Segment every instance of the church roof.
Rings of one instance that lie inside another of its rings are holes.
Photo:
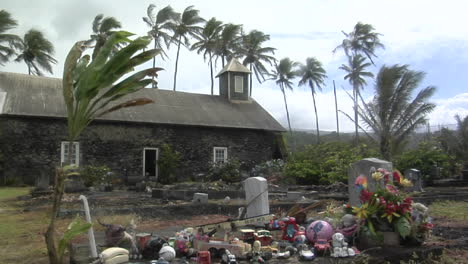
[[[275,131],[286,131],[265,109],[252,99],[252,103],[234,103],[222,97],[203,94],[198,94],[183,92],[175,92],[171,90],[151,89],[143,89],[127,97],[117,103],[134,98],[151,98],[155,103],[141,106],[122,109],[105,115],[97,120],[105,120],[127,122],[182,125],[252,129]],[[0,72],[0,115],[25,116],[66,118],[67,114],[62,93],[62,79],[43,77],[14,73]]]
[[[238,59],[232,58],[223,68],[216,76],[217,77],[224,73],[225,72],[238,72],[251,73],[251,71],[237,60]]]

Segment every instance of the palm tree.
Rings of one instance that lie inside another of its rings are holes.
[[[109,37],[116,31],[113,30],[121,28],[121,24],[116,18],[112,17],[105,17],[105,19],[103,14],[98,14],[94,19],[92,25],[92,29],[93,33],[90,37],[90,40],[86,43],[89,44],[94,43],[95,47],[92,54],[92,58],[95,59],[99,51]],[[113,51],[114,53],[122,46],[116,45]]]
[[[14,55],[15,51],[14,49],[19,47],[19,43],[21,43],[21,39],[17,35],[11,34],[6,34],[5,32],[17,26],[17,21],[12,18],[10,13],[4,10],[0,10],[0,61],[0,65],[4,65],[5,63],[9,61],[10,57]],[[7,43],[9,45],[1,45],[3,43]]]
[[[269,47],[262,47],[262,44],[267,41],[270,40],[270,36],[263,33],[263,32],[255,30],[251,30],[247,35],[242,36],[242,41],[238,51],[236,52],[238,55],[245,56],[242,64],[250,66],[250,71],[255,73],[258,82],[261,83],[266,80],[265,78],[265,74],[268,74],[268,71],[263,63],[269,63],[271,67],[276,60],[276,59],[268,54],[274,54],[275,48]],[[250,96],[252,96],[252,73],[250,76]],[[262,79],[261,81],[260,76]]]
[[[318,117],[315,96],[317,88],[320,92],[322,90],[322,86],[326,77],[326,72],[323,68],[322,63],[315,58],[311,57],[306,59],[306,65],[300,65],[299,71],[298,73],[300,77],[299,86],[308,85],[311,91],[313,100],[316,121],[317,139],[317,143],[320,144],[320,137]]]
[[[160,68],[152,68],[143,70],[126,77],[123,76],[132,71],[135,67],[149,61],[161,51],[154,49],[139,53],[139,51],[147,47],[151,41],[151,37],[143,37],[132,40],[128,39],[131,33],[123,31],[118,31],[111,35],[100,49],[95,59],[91,60],[89,55],[83,55],[83,51],[88,46],[86,41],[77,42],[72,48],[68,54],[65,62],[62,82],[64,99],[67,110],[68,130],[68,136],[69,144],[77,139],[85,128],[95,119],[106,114],[123,108],[137,106],[152,103],[151,99],[143,98],[130,100],[116,104],[113,103],[145,87],[154,81],[146,77],[156,76]],[[60,168],[56,174],[54,187],[52,208],[49,226],[45,234],[45,239],[49,257],[49,264],[63,264],[63,243],[57,243],[56,234],[56,220],[59,212],[64,191],[64,185],[66,177],[64,169]],[[123,42],[129,43],[126,47],[113,53],[115,46]],[[71,165],[71,154],[67,163]]]
[[[230,23],[224,25],[222,31],[219,36],[218,40],[216,42],[215,55],[222,60],[222,67],[225,67],[225,62],[230,60],[235,53],[235,51],[239,50],[240,42],[242,37],[241,34],[242,29],[242,25],[239,25]]]
[[[371,65],[370,63],[366,62],[366,58],[359,54],[355,55],[350,61],[350,65],[341,64],[340,69],[344,70],[347,74],[344,79],[349,81],[353,88],[353,95],[352,97],[354,105],[354,114],[355,132],[355,136],[356,144],[358,141],[358,98],[360,94],[360,90],[367,84],[365,77],[372,78],[374,77],[373,73],[365,71],[367,67]]]
[[[380,69],[376,79],[375,95],[372,101],[368,103],[363,102],[363,106],[359,108],[359,115],[367,128],[371,130],[373,134],[369,136],[379,144],[380,152],[384,159],[389,160],[401,149],[409,135],[418,127],[426,123],[428,114],[433,111],[436,105],[432,103],[427,102],[437,89],[431,85],[419,91],[413,99],[412,94],[418,87],[426,74],[422,72],[409,70],[407,65],[395,65],[390,67],[384,66]]]
[[[463,118],[456,114],[455,118],[457,122],[456,139],[456,154],[461,161],[463,165],[465,170],[468,169],[468,115]]]
[[[176,25],[175,23],[180,18],[180,14],[175,12],[171,6],[169,5],[158,11],[158,13],[154,16],[154,9],[157,7],[153,4],[150,4],[147,9],[147,17],[142,17],[143,21],[152,29],[147,34],[152,37],[154,41],[154,48],[162,50],[160,54],[162,58],[167,57],[163,47],[163,42],[165,43],[167,48],[168,48],[172,39],[170,32],[173,32]],[[153,68],[155,68],[155,62],[156,58],[154,56],[153,61]],[[155,88],[155,82],[153,82],[153,88]]]
[[[293,90],[293,86],[292,80],[297,77],[297,73],[294,68],[298,65],[297,62],[293,62],[288,58],[282,58],[273,71],[273,79],[280,88],[280,89],[283,94],[285,106],[287,117],[288,125],[291,136],[292,136],[292,132],[286,96],[285,89]]]
[[[219,35],[222,30],[222,22],[213,17],[208,21],[205,24],[200,35],[195,37],[199,40],[191,46],[191,50],[196,50],[198,54],[203,53],[205,62],[208,56],[208,61],[210,69],[211,77],[211,95],[213,95],[214,91],[213,59],[216,48],[216,42],[219,37]]]
[[[178,46],[177,48],[177,52],[175,65],[174,80],[174,85],[173,90],[176,91],[176,82],[178,65],[180,46],[182,44],[187,47],[189,46],[189,36],[193,37],[201,31],[201,27],[197,26],[200,23],[204,22],[205,20],[199,16],[199,10],[195,10],[193,6],[188,6],[184,11],[181,16],[180,20],[177,21],[174,30],[174,34],[173,38],[175,39]]]
[[[375,53],[377,48],[384,48],[384,45],[381,43],[379,38],[382,34],[375,32],[375,28],[369,24],[365,24],[358,22],[355,26],[352,32],[348,33],[342,32],[346,37],[339,46],[336,47],[333,52],[336,52],[337,49],[343,49],[347,57],[350,58],[358,54],[363,54],[374,64],[372,57],[377,57]]]
[[[37,75],[43,75],[41,68],[52,74],[53,74],[52,65],[57,63],[57,60],[52,56],[54,53],[54,47],[52,43],[45,38],[42,32],[34,29],[30,29],[24,36],[24,37],[19,44],[20,53],[14,61],[19,62],[24,61],[28,68],[28,74]]]

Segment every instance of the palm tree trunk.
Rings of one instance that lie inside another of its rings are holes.
[[[339,125],[338,112],[338,108],[336,92],[335,81],[333,80],[334,91],[335,103],[336,116],[337,132],[337,136],[338,140],[340,140],[339,129]]]
[[[209,62],[210,67],[211,79],[211,95],[215,94],[214,93],[214,82],[213,73],[212,58],[211,51],[209,54],[210,59]]]
[[[153,74],[152,79],[152,88],[156,88],[155,79],[154,81],[155,77]],[[153,69],[155,68],[155,64],[156,56],[154,56],[153,59]],[[157,47],[156,39],[154,39],[154,49],[158,48]]]
[[[287,115],[287,117],[288,125],[291,136],[292,136],[292,131],[290,121],[289,113],[287,103],[286,96],[284,88],[280,89],[282,90],[284,98],[285,107]]]
[[[312,89],[311,90],[313,100],[315,115],[316,123],[317,139],[317,144],[320,144],[320,136],[319,127],[318,116],[316,104],[315,95]]]
[[[359,142],[358,125],[358,111],[357,100],[358,94],[357,85],[354,84],[353,86],[354,108],[354,113],[355,131],[355,146],[357,146]]]
[[[27,65],[28,69],[28,75],[31,75],[31,69],[30,65]]]
[[[176,58],[175,66],[174,79],[174,84],[173,91],[176,91],[176,82],[178,66],[178,61],[179,57],[180,47],[181,36],[179,36],[178,45],[177,53]]]
[[[250,80],[250,98],[252,95],[252,88],[253,90],[252,83],[252,77],[253,73],[252,71],[253,67],[252,66],[252,62],[250,65],[250,73],[251,71],[249,78],[250,78],[249,82]]]

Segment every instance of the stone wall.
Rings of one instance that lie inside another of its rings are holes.
[[[100,121],[94,123],[84,131],[80,139],[80,165],[106,165],[119,176],[142,176],[143,164],[143,147],[160,147],[167,142],[172,148],[182,154],[182,160],[176,176],[180,179],[192,177],[207,171],[213,156],[213,147],[228,147],[228,158],[236,158],[245,164],[244,168],[249,168],[260,162],[271,159],[276,149],[274,133],[270,132],[257,130],[186,126],[144,124]],[[0,144],[3,155],[3,176],[19,178],[23,183],[32,184],[41,170],[50,173],[52,181],[55,167],[60,165],[60,153],[61,141],[67,141],[66,126],[66,119],[22,117],[0,116]]]

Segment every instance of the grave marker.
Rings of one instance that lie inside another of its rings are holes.
[[[269,214],[268,186],[266,178],[261,177],[251,177],[246,179],[243,183],[247,205],[247,211],[246,218],[259,216]]]

